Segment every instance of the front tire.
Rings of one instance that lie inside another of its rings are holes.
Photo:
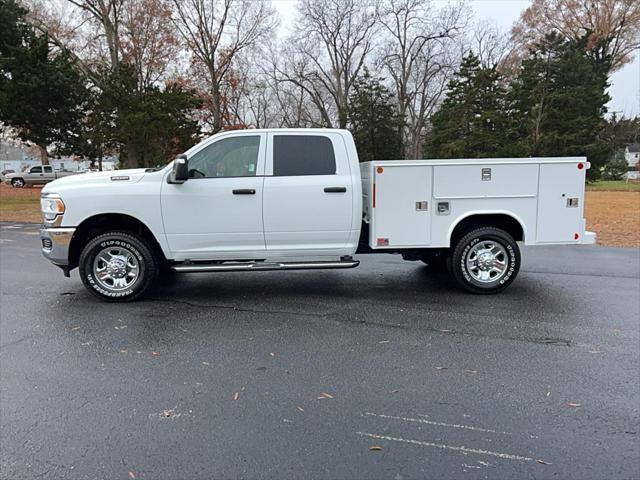
[[[12,179],[11,182],[12,187],[17,188],[23,188],[25,185],[25,181],[21,178],[14,178],[16,179]]]
[[[160,264],[152,249],[147,246],[144,239],[137,235],[127,232],[114,231],[99,235],[87,243],[80,256],[79,263],[80,276],[85,287],[93,294],[103,300],[111,302],[122,302],[135,300],[140,297],[150,288],[157,278],[160,268]]]
[[[503,230],[492,227],[482,227],[469,232],[458,241],[453,250],[448,263],[450,272],[455,280],[461,287],[470,292],[480,294],[495,294],[505,289],[515,280],[520,268],[521,258],[518,246],[512,236]]]

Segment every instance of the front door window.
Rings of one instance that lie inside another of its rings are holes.
[[[211,144],[193,155],[189,160],[189,176],[194,179],[203,178],[228,177],[246,177],[255,176],[257,167],[260,136],[244,136],[222,139]]]

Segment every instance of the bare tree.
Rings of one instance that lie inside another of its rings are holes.
[[[533,0],[531,6],[524,11],[512,31],[512,38],[522,46],[524,50],[533,43],[542,41],[549,32],[556,32],[569,39],[577,39],[587,37],[587,47],[601,59],[611,58],[613,72],[633,60],[632,52],[640,48],[640,2],[636,0]]]
[[[120,28],[125,0],[65,0],[79,8],[82,12],[86,14],[102,27],[102,34],[107,47],[111,68],[117,66],[121,58],[121,47]]]
[[[503,31],[494,23],[482,20],[474,24],[469,40],[469,44],[465,51],[471,50],[477,55],[480,62],[483,67],[490,68],[497,65],[501,65],[505,60],[509,58],[515,48],[507,31]]]
[[[283,51],[282,55],[288,59],[286,66],[278,69],[280,83],[284,81],[293,84],[313,102],[318,110],[325,126],[346,128],[348,120],[348,98],[352,87],[374,46],[373,35],[376,29],[377,17],[376,1],[371,0],[302,0],[299,4],[297,23],[288,46]]]
[[[199,65],[205,74],[206,85],[210,99],[209,107],[211,111],[210,125],[214,133],[223,128],[223,85],[237,56],[244,50],[254,45],[257,41],[271,33],[277,24],[278,19],[275,13],[265,1],[235,0],[173,0],[175,11],[174,23],[185,41],[193,57],[194,63]]]
[[[138,88],[141,90],[160,81],[165,75],[171,64],[175,63],[180,49],[180,43],[171,22],[172,10],[169,3],[165,0],[129,0],[122,16],[120,29],[121,35],[119,51],[123,59],[134,67],[138,81]]]
[[[424,138],[429,119],[445,91],[449,76],[458,61],[452,55],[454,40],[458,39],[468,21],[467,11],[462,4],[451,5],[439,10],[433,7],[429,0],[390,0],[383,6],[381,21],[388,39],[381,50],[381,64],[393,83],[398,104],[398,113],[406,122],[403,138],[404,156],[410,159],[421,158]]]
[[[170,21],[172,12],[169,0],[26,0],[30,8],[30,21],[39,29],[47,33],[53,43],[71,52],[84,72],[97,86],[101,84],[101,73],[105,70],[113,70],[122,62],[127,62],[133,66],[138,76],[139,89],[161,80],[165,74],[168,66],[175,62],[179,45],[175,31]]]

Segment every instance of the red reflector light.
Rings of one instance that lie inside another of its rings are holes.
[[[584,164],[582,163],[578,163],[577,166],[578,169],[581,170],[584,168]]]
[[[574,240],[578,240],[579,239],[579,235],[580,234],[576,233],[574,235]]]

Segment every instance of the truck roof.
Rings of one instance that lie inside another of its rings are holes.
[[[347,129],[323,128],[272,128],[256,129],[248,128],[250,129],[228,130],[223,130],[217,134],[228,133],[245,133],[249,134],[254,133],[285,133],[289,132],[294,133],[339,133],[352,135]]]

